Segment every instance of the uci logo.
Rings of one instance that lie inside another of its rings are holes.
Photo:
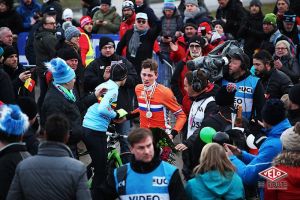
[[[154,176],[152,179],[152,185],[155,186],[160,187],[167,186],[168,183],[165,177],[160,177]]]

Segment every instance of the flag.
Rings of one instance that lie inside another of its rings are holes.
[[[33,91],[35,85],[35,81],[33,79],[29,78],[25,81],[24,86],[25,88],[31,92]]]

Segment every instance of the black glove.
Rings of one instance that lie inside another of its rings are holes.
[[[138,112],[134,113],[129,113],[126,115],[126,119],[129,120],[136,118],[140,116],[140,113]]]
[[[177,131],[173,129],[170,134],[173,136],[173,140],[176,136],[177,134],[178,136],[178,131]]]

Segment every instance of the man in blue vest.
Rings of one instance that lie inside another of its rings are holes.
[[[221,85],[228,85],[228,83],[232,83],[236,85],[237,91],[235,95],[235,105],[242,105],[242,111],[243,117],[249,120],[254,119],[261,119],[260,112],[265,102],[264,95],[264,90],[261,83],[260,79],[250,74],[249,67],[250,63],[249,58],[240,48],[234,48],[229,51],[227,56],[230,58],[230,62],[228,66],[228,70],[225,70]]]
[[[137,128],[130,133],[128,140],[133,157],[131,162],[121,167],[114,170],[114,173],[109,176],[103,189],[103,198],[109,200],[118,198],[123,199],[163,199],[182,200],[186,199],[185,193],[182,181],[180,177],[178,169],[174,166],[166,162],[160,160],[159,155],[159,150],[155,149],[153,142],[153,137],[152,133],[149,129],[141,128]]]

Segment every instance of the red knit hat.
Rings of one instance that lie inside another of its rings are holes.
[[[199,27],[201,31],[202,29],[201,30],[202,27],[205,28],[205,32],[208,33],[212,33],[212,30],[210,24],[207,22],[203,22],[199,24]]]
[[[86,24],[90,23],[94,23],[93,22],[90,16],[82,16],[80,19],[80,27],[83,28]]]

